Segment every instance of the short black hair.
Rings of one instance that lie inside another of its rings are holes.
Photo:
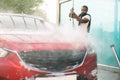
[[[82,7],[86,8],[87,12],[88,10],[88,6],[84,5]]]

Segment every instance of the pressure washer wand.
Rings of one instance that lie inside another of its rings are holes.
[[[112,50],[116,59],[117,62],[119,66],[119,70],[120,68],[120,62],[116,51],[114,45],[111,45]]]
[[[74,11],[74,0],[72,0],[72,10],[71,8],[70,13],[73,13]],[[72,17],[72,24],[74,27],[74,19]],[[73,14],[69,15],[72,16],[72,15]],[[70,20],[71,22],[71,17]]]
[[[72,9],[74,13],[74,0],[73,1]],[[72,19],[72,22],[74,28],[74,19]]]
[[[73,15],[72,13],[74,12],[74,8],[71,8],[70,11],[70,17],[74,16]],[[71,18],[73,20],[71,17],[70,20],[71,22]]]

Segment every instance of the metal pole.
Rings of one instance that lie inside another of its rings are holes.
[[[73,2],[72,6],[74,12],[74,0],[73,0],[72,4]],[[74,19],[72,19],[72,22],[74,28]]]
[[[120,69],[120,62],[116,51],[114,45],[111,45],[112,50],[116,59],[116,60],[118,64]]]
[[[73,0],[72,5],[73,10],[74,8],[74,0]]]

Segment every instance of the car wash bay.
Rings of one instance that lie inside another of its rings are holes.
[[[92,18],[92,21],[90,34],[95,41],[94,40],[95,48],[97,53],[99,69],[99,73],[98,74],[99,80],[113,80],[112,77],[115,80],[120,80],[120,76],[119,74],[120,70],[118,69],[118,65],[111,48],[110,45],[114,44],[117,52],[117,54],[120,60],[120,0],[87,0],[74,0],[74,9],[77,14],[79,14],[81,10],[80,10],[82,5],[87,5],[89,7],[89,11],[87,11],[91,14]],[[60,18],[59,20],[61,25],[65,25],[66,23],[71,22],[72,24],[72,22],[68,16],[69,13],[71,8],[73,7],[73,1],[71,0],[66,0],[66,2],[63,2],[59,3],[59,8]],[[78,25],[77,24],[76,20],[75,22],[74,20],[74,26]]]

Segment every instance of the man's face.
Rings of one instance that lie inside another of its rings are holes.
[[[87,12],[87,9],[84,7],[81,8],[81,13],[84,14],[88,13]]]

